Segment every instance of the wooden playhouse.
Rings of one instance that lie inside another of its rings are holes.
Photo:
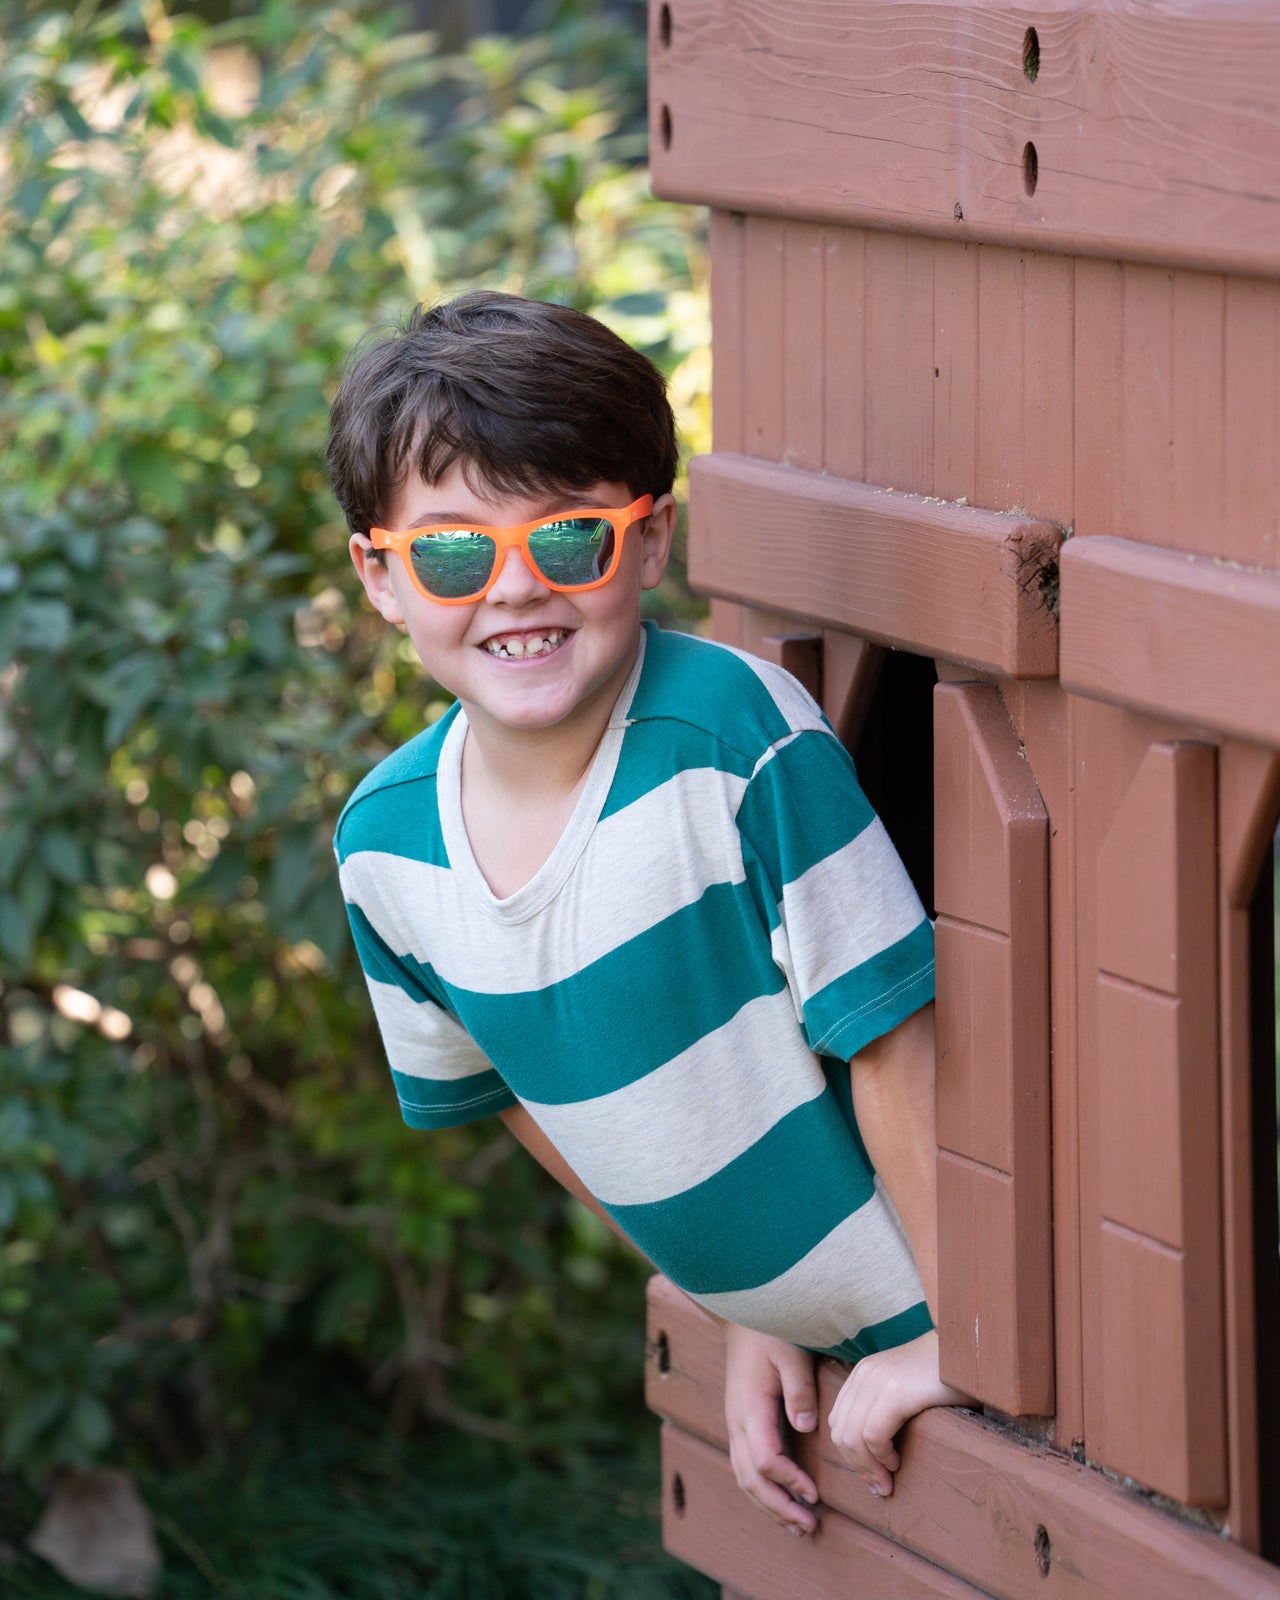
[[[1047,0],[1036,8],[965,0],[652,0],[650,18],[652,176],[659,194],[711,208],[715,450],[690,468],[691,577],[712,598],[715,635],[781,660],[814,690],[846,741],[937,922],[940,1052],[938,1110],[943,1373],[981,1398],[983,1412],[933,1412],[909,1424],[895,1496],[873,1501],[818,1436],[801,1446],[828,1509],[813,1541],[789,1539],[739,1494],[725,1455],[716,1328],[659,1279],[650,1287],[649,1399],[664,1421],[664,1530],[668,1548],[748,1600],[997,1595],[1004,1600],[1280,1596],[1280,1368],[1272,855],[1280,802],[1280,9],[1262,0]]]

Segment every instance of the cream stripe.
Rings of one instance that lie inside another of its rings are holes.
[[[739,839],[732,821],[746,780],[712,767],[681,773],[601,823],[557,902],[556,915],[508,924],[477,914],[475,902],[451,870],[378,851],[355,852],[342,866],[341,879],[346,896],[360,907],[392,951],[431,965],[445,982],[498,995],[555,985],[700,897],[711,884],[741,882],[744,875]]]
[[[923,1290],[898,1220],[878,1180],[876,1195],[838,1226],[787,1272],[756,1289],[693,1296],[711,1311],[729,1321],[812,1347],[827,1348],[839,1345],[862,1330],[906,1310],[923,1299]]]
[[[784,887],[781,914],[798,993],[804,1003],[826,985],[901,940],[924,919],[924,910],[879,818],[874,819],[858,836]],[[779,955],[775,929],[775,958]]]
[[[785,1115],[823,1093],[824,1073],[803,1039],[789,995],[782,991],[750,1001],[731,1020],[636,1082],[590,1100],[567,1104],[525,1103],[535,1119],[581,1180],[604,1204],[635,1205],[667,1200],[706,1180],[752,1146]]]
[[[456,1019],[431,1001],[417,1002],[397,987],[368,978],[368,986],[390,1066],[398,1072],[426,1079],[457,1080],[487,1071],[490,1064]]]

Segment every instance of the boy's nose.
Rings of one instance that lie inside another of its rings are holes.
[[[492,603],[500,602],[515,605],[525,604],[551,592],[534,571],[520,548],[511,546],[503,553],[502,564],[498,575],[486,598]]]

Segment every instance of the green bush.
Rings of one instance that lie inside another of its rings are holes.
[[[345,352],[373,320],[480,282],[566,299],[604,317],[662,364],[698,446],[706,427],[704,268],[696,218],[648,199],[634,143],[644,45],[632,30],[563,4],[539,38],[479,40],[464,58],[439,58],[429,37],[398,35],[372,4],[325,12],[271,0],[247,20],[211,28],[151,0],[51,12],[0,1],[0,1291],[0,1467],[34,1478],[56,1463],[212,1460],[266,1413],[286,1420],[346,1386],[367,1387],[399,1429],[433,1417],[558,1458],[618,1439],[634,1411],[640,1340],[639,1276],[595,1219],[554,1193],[494,1123],[423,1137],[401,1127],[335,886],[329,837],[341,802],[367,767],[443,707],[401,640],[361,606],[321,467],[326,408]]]

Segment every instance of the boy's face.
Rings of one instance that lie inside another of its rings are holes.
[[[477,734],[510,730],[576,729],[604,721],[633,664],[640,634],[640,590],[656,586],[666,565],[676,514],[672,495],[659,498],[648,518],[627,530],[617,571],[602,587],[575,593],[554,592],[536,575],[518,548],[507,549],[494,584],[482,599],[466,604],[441,604],[421,594],[398,555],[387,550],[384,563],[371,558],[369,539],[353,534],[350,545],[353,561],[373,604],[386,620],[404,625],[428,674],[458,698]],[[624,507],[634,498],[623,484],[601,483],[571,498],[541,493],[524,496],[469,488],[458,465],[433,485],[411,473],[388,508],[387,526],[395,531],[436,522],[511,527],[565,510]],[[509,645],[524,654],[495,653],[495,647]]]

